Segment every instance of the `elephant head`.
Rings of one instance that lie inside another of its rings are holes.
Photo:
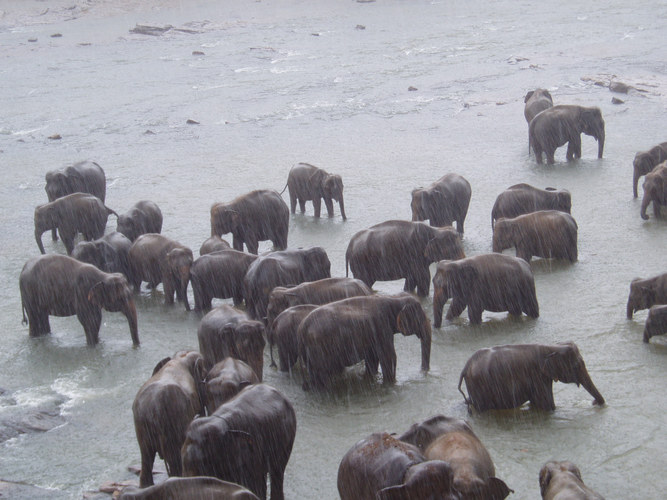
[[[650,307],[648,316],[646,320],[643,335],[643,342],[647,344],[652,336],[661,335],[667,332],[667,305],[655,305]]]
[[[122,312],[128,320],[131,336],[134,345],[139,345],[137,318],[137,314],[132,291],[125,277],[119,273],[112,273],[92,286],[88,293],[87,300],[96,307],[103,308],[110,312]]]
[[[579,126],[582,133],[594,137],[598,143],[598,157],[600,160],[603,156],[603,152],[605,139],[605,123],[600,109],[596,107],[590,108],[582,108],[579,118]]]
[[[461,496],[454,490],[452,469],[448,463],[440,460],[431,460],[412,465],[405,473],[402,484],[385,488],[377,492],[377,500],[458,500]]]
[[[643,189],[644,193],[642,201],[640,214],[643,220],[650,219],[646,212],[649,204],[652,202],[654,203],[654,212],[657,216],[659,212],[659,206],[667,201],[667,184],[664,179],[667,179],[667,165],[661,167],[659,166],[651,172],[646,175],[643,185]]]
[[[499,218],[501,219],[496,220],[493,232],[492,248],[493,252],[502,253],[505,249],[510,248],[515,246],[515,242],[519,239],[516,226],[511,219]]]
[[[277,316],[284,310],[293,305],[290,300],[289,287],[277,286],[270,292],[268,301],[266,323],[269,328]]]
[[[193,261],[193,256],[192,252],[189,248],[181,247],[176,247],[169,251],[166,256],[168,267],[171,273],[175,288],[177,292],[177,296],[183,300],[186,310],[190,310],[187,292],[187,287],[190,280],[190,271]]]
[[[548,186],[545,190],[552,194],[552,200],[551,207],[552,209],[561,211],[566,213],[571,214],[571,195],[569,191],[564,189],[557,190],[557,189]]]
[[[217,203],[212,206],[211,211],[211,236],[220,236],[235,231],[239,226],[241,222],[241,217],[239,212],[231,208],[227,207],[225,203]]]
[[[452,226],[438,228],[429,228],[433,231],[424,249],[424,257],[430,262],[437,262],[441,260],[456,260],[464,258],[465,255],[460,235]]]
[[[136,219],[127,215],[120,215],[117,220],[117,227],[116,231],[124,235],[131,241],[135,241],[139,235],[144,234],[148,232],[143,223]]]
[[[634,312],[641,310],[648,309],[655,304],[657,299],[656,294],[656,290],[650,286],[646,286],[646,281],[636,277],[630,284],[630,291],[628,299],[626,311],[628,320],[633,317]]]
[[[421,340],[421,356],[422,360],[421,367],[422,371],[427,372],[430,367],[430,357],[432,334],[430,321],[426,315],[420,303],[413,296],[406,296],[401,300],[403,305],[398,314],[396,320],[398,331],[406,336],[414,335]]]
[[[346,219],[343,194],[343,182],[341,176],[336,174],[330,174],[321,169],[318,169],[311,178],[312,182],[320,187],[328,212],[329,213],[333,212],[332,200],[338,201],[342,218]]]
[[[45,176],[46,183],[45,188],[49,202],[53,201],[58,198],[65,196],[73,192],[67,175],[62,171],[48,171]]]
[[[36,207],[34,213],[35,237],[38,246],[41,253],[45,255],[45,251],[41,239],[42,234],[46,231],[56,228],[58,224],[58,216],[56,206],[50,202],[50,203],[43,204]]]
[[[228,331],[226,326],[223,334],[231,335],[232,341],[228,343],[230,350],[230,356],[243,361],[251,367],[261,382],[263,375],[263,352],[265,344],[264,335],[264,326],[262,322],[253,320],[248,320]]]
[[[315,281],[317,280],[331,277],[330,271],[331,263],[325,250],[321,247],[311,247],[309,248],[303,249],[303,272],[305,281]]]
[[[429,219],[430,212],[428,207],[430,206],[430,193],[422,188],[415,188],[411,194],[412,198],[411,203],[412,217],[412,221],[421,221]]]

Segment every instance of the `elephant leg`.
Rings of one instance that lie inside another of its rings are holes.
[[[534,388],[535,392],[531,395],[530,399],[531,407],[547,411],[555,411],[555,403],[551,383],[547,384],[539,384]]]
[[[102,317],[101,309],[93,308],[87,308],[83,310],[77,311],[77,316],[84,329],[88,346],[95,346],[99,340],[99,333]]]
[[[233,249],[239,251],[243,251],[244,240],[239,236],[235,234],[233,234]]]
[[[555,149],[551,150],[548,150],[544,153],[546,153],[547,161],[548,164],[553,164],[555,163],[555,159],[554,157],[555,153]]]
[[[146,443],[140,442],[141,461],[140,482],[140,487],[143,488],[154,485],[153,474],[153,468],[156,451]]]
[[[515,316],[521,316],[522,312],[521,306],[520,305],[518,301],[514,300],[512,300],[508,305],[508,311],[510,315]]]
[[[466,216],[460,216],[462,217],[456,219],[456,227],[457,231],[461,236],[464,232],[464,217]]]
[[[304,213],[306,209],[305,207],[306,201],[307,200],[303,199],[299,198],[298,200],[301,213]]]
[[[365,357],[366,374],[370,376],[376,376],[378,372],[379,362],[379,357],[377,353],[372,350],[369,350]]]
[[[258,253],[259,240],[253,235],[249,234],[247,236],[246,234],[246,239],[245,243],[248,249],[249,253],[257,255]]]
[[[406,277],[403,290],[406,292],[412,292],[416,287],[417,286],[415,281],[413,277],[411,276],[407,276],[409,277]]]
[[[576,152],[575,147],[576,147],[573,142],[574,141],[569,141],[566,156],[567,161],[572,161],[576,156]]]
[[[288,372],[291,367],[296,360],[289,359],[288,351],[280,344],[278,344],[279,364],[279,370],[282,372]],[[272,355],[272,348],[271,353]]]
[[[237,307],[242,305],[243,301],[243,295],[239,293],[236,293],[232,295],[233,305]],[[211,308],[211,303],[209,300],[209,304],[208,307]]]
[[[174,299],[175,287],[172,276],[169,275],[164,277],[162,281],[163,283],[163,288],[165,299],[165,304],[174,304]]]
[[[296,193],[292,193],[291,189],[289,194],[290,200],[290,205],[291,213],[295,215],[296,210],[297,198]]]
[[[482,318],[483,308],[477,305],[472,305],[468,304],[468,314],[469,320],[471,324],[479,324],[482,322]]]
[[[60,233],[61,239],[66,249],[67,255],[71,255],[74,247],[74,239],[76,235],[76,232],[71,233],[68,231],[62,231],[61,229]]]
[[[334,216],[333,207],[333,202],[331,198],[324,198],[324,202],[327,210],[328,216],[328,217],[332,217]]]
[[[164,457],[163,457],[169,476],[182,476],[182,472],[181,449],[179,446],[175,446],[174,443],[169,443],[166,450],[164,450]],[[185,436],[182,436],[182,439],[175,441],[182,442],[185,440]]]
[[[380,364],[382,371],[384,384],[395,384],[396,380],[396,353],[392,344],[386,347],[386,352],[382,352],[380,355]]]
[[[658,218],[661,216],[661,209],[660,211],[661,206],[659,202],[655,199],[653,201],[653,207],[654,215],[657,219]]]
[[[284,500],[284,494],[283,490],[284,482],[284,471],[286,464],[278,463],[274,463],[279,460],[274,460],[269,463],[270,489],[270,496],[271,500],[275,499],[278,500]]]
[[[29,325],[29,337],[38,337],[50,333],[51,330],[50,327],[48,311],[41,311],[27,310],[27,313]]]
[[[532,258],[532,254],[529,249],[525,248],[525,247],[520,246],[516,248],[516,256],[526,261],[526,262],[530,262]]]
[[[314,212],[314,217],[319,218],[321,214],[321,199],[319,196],[315,195],[312,200],[313,204]]]
[[[451,303],[446,316],[446,320],[451,320],[455,318],[460,316],[467,306],[467,304],[461,299],[457,297],[454,297]]]
[[[430,272],[427,266],[419,271],[415,279],[415,283],[417,290],[417,294],[422,297],[428,296],[430,288]]]
[[[444,293],[440,290],[436,288],[434,291],[433,306],[433,315],[434,319],[433,326],[436,328],[441,328],[442,324],[443,309],[446,302],[444,299]]]
[[[542,156],[542,149],[540,148],[536,145],[534,145],[533,148],[535,153],[536,161],[538,164],[542,164],[543,163]]]
[[[53,228],[51,232],[53,241],[57,241],[58,239],[57,233],[57,229],[55,228]],[[635,197],[637,197],[636,194]]]

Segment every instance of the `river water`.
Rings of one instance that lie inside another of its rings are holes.
[[[490,210],[498,193],[517,182],[570,189],[579,230],[579,261],[573,265],[536,259],[532,262],[541,314],[538,320],[485,313],[482,326],[469,326],[466,314],[434,331],[430,373],[420,375],[418,341],[397,335],[397,385],[361,384],[350,378],[332,394],[303,393],[298,373],[292,377],[267,368],[264,381],[282,391],[294,404],[298,420],[296,443],[285,474],[287,499],[337,499],[336,476],[341,456],[357,441],[375,431],[401,432],[414,422],[439,413],[468,419],[496,462],[497,473],[515,492],[512,499],[539,498],[538,472],[544,461],[568,459],[578,464],[587,484],[608,498],[662,498],[667,489],[665,417],[667,405],[661,385],[667,376],[667,346],[661,337],[641,343],[646,310],[627,321],[624,310],[631,279],[666,272],[667,223],[663,220],[642,221],[631,188],[633,154],[665,140],[664,118],[667,107],[667,51],[664,44],[665,2],[649,1],[561,2],[381,0],[369,2],[311,0],[217,1],[0,1],[0,165],[1,280],[0,421],[14,421],[46,410],[61,424],[47,432],[28,432],[0,442],[0,478],[60,490],[65,498],[77,498],[105,481],[131,479],[127,467],[140,461],[132,420],[131,401],[157,361],[183,348],[196,348],[197,314],[163,304],[161,293],[144,291],[137,300],[141,346],[133,349],[124,316],[104,312],[99,346],[89,349],[77,318],[51,318],[52,335],[31,340],[21,318],[18,277],[25,260],[39,253],[33,237],[33,208],[46,201],[43,173],[87,158],[98,162],[108,175],[107,205],[121,213],[142,198],[156,201],[164,214],[163,233],[197,250],[209,233],[209,206],[257,188],[283,189],[290,166],[304,160],[344,177],[347,218],[312,218],[312,207],[290,219],[289,247],[322,245],[330,255],[332,276],[345,275],[344,252],[353,233],[387,219],[410,219],[410,191],[453,171],[469,179],[473,191],[464,241],[467,256],[491,251]],[[599,409],[582,387],[555,383],[556,411],[550,414],[526,410],[469,416],[456,387],[461,367],[477,348],[510,343],[550,343],[568,340],[576,342],[607,405]],[[597,160],[595,140],[583,135],[583,158],[568,165],[562,147],[553,166],[537,165],[527,151],[527,126],[523,117],[523,95],[538,86],[550,89],[555,102],[600,106],[606,122],[605,159]],[[618,95],[596,83],[613,79],[641,89]],[[158,36],[130,33],[136,24],[174,27]],[[402,281],[375,284],[380,293],[401,291]],[[46,252],[65,252],[45,234]],[[421,302],[432,318],[432,293]]]

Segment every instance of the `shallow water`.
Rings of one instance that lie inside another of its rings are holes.
[[[516,182],[570,189],[579,230],[579,261],[573,265],[536,259],[532,262],[541,314],[538,320],[485,313],[482,326],[469,326],[466,314],[434,331],[431,370],[425,378],[419,371],[419,343],[397,334],[397,385],[363,384],[350,377],[332,394],[303,393],[299,379],[269,369],[266,351],[265,381],[285,393],[294,404],[298,420],[297,440],[286,472],[286,498],[337,498],[336,477],[339,461],[353,443],[375,431],[401,432],[414,422],[438,413],[469,419],[517,499],[539,497],[538,472],[544,461],[568,459],[578,464],[587,484],[608,498],[661,498],[667,488],[664,425],[667,406],[659,383],[667,376],[665,340],[656,337],[649,346],[641,342],[646,310],[624,319],[630,279],[666,272],[667,223],[663,220],[642,221],[631,188],[633,154],[665,140],[662,127],[667,106],[667,68],[663,24],[667,7],[659,1],[584,3],[567,0],[554,6],[521,2],[379,1],[372,3],[285,0],[281,2],[157,1],[149,5],[128,0],[116,2],[0,2],[0,81],[0,164],[0,232],[3,236],[1,306],[0,420],[46,407],[62,417],[63,424],[48,432],[24,434],[0,443],[0,478],[56,489],[72,499],[108,480],[130,479],[127,467],[140,461],[130,403],[158,360],[182,348],[196,348],[197,314],[163,305],[161,293],[144,291],[137,301],[141,347],[133,350],[125,318],[118,314],[104,313],[99,346],[90,349],[76,318],[51,318],[53,334],[32,340],[22,322],[17,278],[26,259],[37,254],[32,221],[34,207],[45,201],[44,172],[87,158],[97,161],[108,174],[107,205],[122,213],[141,198],[155,200],[164,214],[163,233],[197,250],[209,234],[209,205],[257,188],[283,189],[290,166],[302,160],[343,176],[348,219],[314,219],[310,202],[305,213],[290,217],[289,247],[321,245],[328,251],[334,277],[345,274],[344,252],[353,233],[384,220],[410,217],[410,191],[455,171],[470,180],[473,192],[463,243],[468,256],[491,251],[490,209],[498,193]],[[469,416],[456,387],[461,369],[473,351],[493,344],[576,341],[596,386],[607,400],[605,408],[593,407],[589,394],[573,385],[554,384],[556,411],[550,414],[525,410]],[[553,166],[538,165],[527,153],[527,126],[523,117],[523,95],[536,87],[548,87],[556,102],[600,106],[606,120],[605,159],[596,160],[596,141],[584,135],[582,159],[567,165],[562,147]],[[594,83],[613,78],[646,91],[620,95]],[[129,33],[136,24],[177,27],[157,37]],[[402,290],[402,281],[375,284],[378,291],[392,293]],[[64,253],[63,245],[43,235],[46,251]],[[432,318],[432,294],[421,303]],[[626,102],[612,105],[614,95]]]

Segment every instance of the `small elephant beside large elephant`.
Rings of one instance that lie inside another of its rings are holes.
[[[634,279],[630,285],[630,291],[626,308],[627,318],[631,319],[634,313],[640,310],[648,309],[654,305],[659,304],[667,304],[667,273],[663,273],[646,279],[638,278]]]
[[[289,191],[291,214],[295,213],[298,200],[301,212],[305,212],[305,201],[312,201],[314,210],[314,216],[319,218],[321,211],[321,202],[323,198],[327,210],[328,216],[333,218],[333,201],[338,201],[342,218],[346,219],[343,194],[343,184],[341,176],[336,174],[330,174],[322,169],[306,163],[298,163],[288,172],[287,187]]]
[[[661,207],[667,206],[667,160],[656,167],[645,176],[643,187],[644,194],[642,199],[640,215],[643,220],[648,220],[649,218],[647,211],[649,204],[653,203],[653,209],[655,218],[660,217]]]
[[[137,489],[136,486],[127,486],[122,490],[118,500],[260,500],[257,496],[245,488],[237,484],[206,476],[199,476],[195,477],[171,477],[159,484],[144,488]]]
[[[520,183],[510,187],[498,195],[493,206],[491,214],[492,229],[494,229],[495,221],[500,218],[511,218],[541,210],[556,210],[570,214],[571,212],[571,195],[569,191],[564,189],[547,188],[543,190],[524,183]]]
[[[548,461],[541,469],[539,475],[539,482],[541,495],[543,500],[605,500],[603,497],[584,484],[579,468],[570,461]]]
[[[142,234],[153,233],[160,234],[162,229],[163,217],[160,209],[156,203],[148,200],[141,200],[134,205],[129,211],[118,216],[117,227],[117,231],[123,234],[133,242]]]
[[[144,488],[153,484],[153,466],[156,453],[164,460],[169,476],[182,476],[181,455],[181,448],[185,440],[186,430],[194,418],[204,412],[204,380],[206,373],[202,356],[196,351],[179,351],[174,356],[163,359],[155,366],[151,378],[142,385],[135,397],[132,407],[136,435],[141,453],[140,487]]]
[[[594,405],[605,405],[605,400],[593,383],[577,346],[570,341],[553,345],[528,344],[520,345],[503,345],[478,350],[470,357],[461,373],[458,388],[463,395],[465,402],[480,412],[495,409],[501,410],[517,408],[530,401],[532,408],[548,411],[555,411],[555,405],[552,386],[554,381],[582,385],[594,398]],[[464,380],[469,396],[460,389]]]
[[[546,153],[547,163],[554,164],[554,155],[557,148],[568,142],[566,157],[568,161],[581,157],[581,133],[594,137],[598,143],[598,158],[602,158],[603,154],[605,138],[605,124],[600,109],[596,107],[586,107],[574,105],[557,105],[544,110],[534,117],[529,126],[529,143],[533,149],[538,163],[542,163],[542,154]]]
[[[464,234],[464,222],[468,209],[471,197],[471,188],[469,182],[459,174],[449,173],[427,187],[414,189],[411,194],[412,198],[411,204],[412,216],[412,221],[422,221],[429,220],[430,225],[435,227],[452,226],[455,221],[458,234]]]
[[[650,308],[645,324],[643,336],[643,341],[647,344],[652,336],[667,334],[667,305],[655,305]]]
[[[527,93],[524,98],[524,116],[528,124],[529,124],[536,115],[546,109],[553,107],[553,99],[549,91],[545,89],[539,88]]]
[[[205,385],[206,383],[205,402],[206,408],[209,415],[213,413],[217,408],[240,392],[244,387],[262,382],[251,367],[243,361],[231,357],[227,357],[216,363],[206,374]]]
[[[633,161],[633,195],[636,199],[638,196],[638,182],[640,177],[645,175],[652,171],[657,165],[667,160],[667,142],[663,142],[646,151],[637,152]]]
[[[127,237],[118,232],[113,232],[102,236],[104,237],[91,241],[80,241],[74,247],[71,256],[82,262],[88,263],[94,265],[101,270],[108,273],[118,272],[128,277],[130,276],[129,259],[129,253],[132,243]]]
[[[200,247],[199,252],[200,256],[220,251],[231,249],[231,247],[228,242],[217,235],[213,235],[205,240]]]
[[[220,236],[231,232],[233,237],[233,249],[243,252],[243,245],[246,245],[250,253],[257,254],[260,241],[271,240],[275,250],[284,250],[287,246],[289,223],[289,208],[278,192],[271,190],[256,190],[240,196],[229,202],[213,204],[210,211],[211,217],[211,234]]]
[[[279,368],[281,372],[287,372],[293,367],[297,360],[299,355],[298,336],[298,329],[302,321],[315,309],[320,306],[311,304],[303,304],[289,307],[278,314],[275,318],[267,327],[266,334],[270,352],[271,364],[272,368],[276,366],[273,355],[273,344],[277,346],[280,363]]]
[[[139,345],[136,309],[132,292],[127,279],[120,273],[108,274],[89,264],[83,263],[73,258],[57,254],[49,254],[27,260],[20,274],[19,283],[23,312],[23,321],[29,323],[29,336],[34,337],[50,333],[49,315],[60,316],[69,316],[76,315],[84,329],[88,346],[93,346],[99,342],[99,332],[102,321],[102,308],[112,312],[122,312],[128,321],[133,344]]]

